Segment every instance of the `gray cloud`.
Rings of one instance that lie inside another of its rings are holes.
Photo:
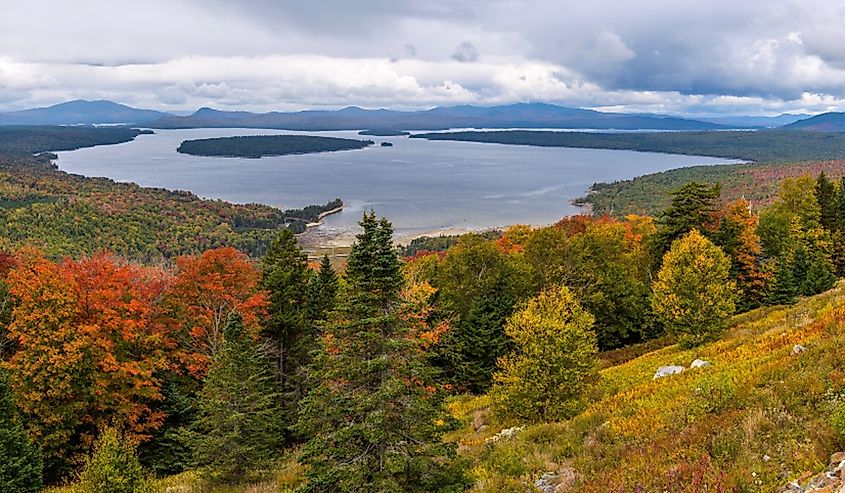
[[[150,0],[142,4],[119,1],[0,0],[0,109],[14,109],[72,98],[106,98],[166,110],[188,110],[204,105],[264,110],[347,105],[410,107],[468,103],[493,104],[532,100],[618,110],[701,114],[831,110],[845,107],[845,9],[836,2],[817,0],[770,0],[679,2],[675,0],[611,1],[536,0],[471,2],[467,0],[429,0],[425,2],[382,0],[301,2],[292,0],[180,0]]]

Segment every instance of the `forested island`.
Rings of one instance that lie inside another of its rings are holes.
[[[317,136],[287,135],[258,135],[254,136],[243,136],[197,139],[183,141],[176,151],[180,153],[201,156],[256,158],[268,156],[279,156],[362,149],[375,144],[373,140],[362,140]]]
[[[367,136],[387,137],[392,136],[406,136],[410,135],[410,132],[400,130],[382,129],[372,129],[368,130],[359,131],[358,135]]]
[[[510,131],[470,131],[415,134],[410,137],[431,140],[446,140],[536,146],[623,150],[704,156],[762,162],[791,162],[802,160],[845,159],[845,133],[830,133],[795,131],[717,131],[683,132],[614,133],[514,130]]]
[[[89,147],[122,143],[132,141],[137,135],[154,133],[152,131],[123,127],[64,126],[0,126],[0,155],[10,157],[24,157],[39,153],[51,151],[66,151]]]

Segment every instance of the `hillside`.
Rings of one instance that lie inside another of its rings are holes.
[[[826,132],[840,132],[845,131],[845,113],[837,112],[828,112],[805,119],[797,121],[782,128],[790,130],[804,130]]]
[[[727,128],[718,124],[665,116],[634,115],[611,113],[539,103],[522,103],[509,105],[485,107],[468,105],[449,107],[439,107],[422,111],[369,110],[356,107],[349,107],[334,111],[315,111],[255,113],[221,111],[209,108],[202,108],[190,116],[166,116],[151,125],[155,128],[193,128],[216,127],[268,128],[292,130],[358,130],[363,129],[430,130],[456,128],[581,128],[614,129],[710,130]]]
[[[609,492],[650,491],[694,492],[749,491],[772,492],[805,473],[822,471],[831,453],[844,445],[831,426],[829,415],[841,406],[845,384],[845,354],[840,350],[845,341],[845,293],[841,286],[788,308],[774,306],[735,317],[727,334],[717,342],[686,352],[675,345],[655,349],[636,357],[636,347],[604,355],[607,367],[602,370],[600,383],[587,409],[571,421],[530,426],[515,432],[512,437],[492,438],[511,424],[497,422],[488,414],[488,397],[454,399],[449,408],[465,425],[449,438],[457,441],[463,454],[472,458],[475,472],[481,480],[473,491],[525,491],[547,472],[550,484],[567,483],[572,487],[549,491]],[[688,366],[699,357],[712,365],[652,381],[658,367],[668,365]],[[806,352],[794,353],[796,344],[807,348]]]
[[[90,101],[86,100],[74,100],[46,107],[35,108],[12,112],[0,113],[0,125],[83,125],[106,124],[139,124],[148,123],[168,115],[162,112],[135,108],[105,100]]]

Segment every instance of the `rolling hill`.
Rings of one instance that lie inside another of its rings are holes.
[[[837,112],[828,112],[795,122],[785,126],[783,128],[791,130],[807,130],[812,131],[835,132],[845,131],[845,113]]]
[[[149,123],[168,115],[162,112],[135,108],[105,100],[74,100],[46,107],[34,108],[12,112],[0,113],[0,125],[57,125],[140,124]]]

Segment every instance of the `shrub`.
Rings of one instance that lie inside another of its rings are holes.
[[[102,435],[97,443],[93,454],[88,461],[80,475],[79,482],[74,489],[74,493],[147,493],[153,491],[151,483],[141,465],[136,453],[134,445],[114,429],[108,428]]]

